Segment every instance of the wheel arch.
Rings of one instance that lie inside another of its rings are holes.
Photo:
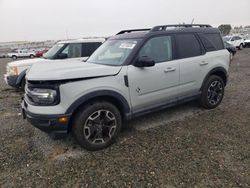
[[[16,84],[17,85],[20,87],[23,79],[25,79],[27,69],[24,70],[19,74],[17,79]]]
[[[72,114],[70,119],[69,126],[69,131],[71,130],[73,119],[74,121],[74,117],[78,111],[82,107],[88,103],[89,103],[96,100],[100,100],[109,102],[116,106],[121,113],[123,119],[129,119],[131,115],[131,112],[130,107],[127,101],[124,96],[117,92],[109,90],[102,90],[100,91],[95,91],[83,96],[79,98],[74,102],[70,105],[65,114]]]
[[[222,67],[215,67],[217,68],[213,68],[212,71],[211,69],[204,79],[200,90],[202,90],[204,86],[207,79],[212,75],[216,75],[222,78],[223,81],[225,85],[227,84],[228,76],[226,69]]]

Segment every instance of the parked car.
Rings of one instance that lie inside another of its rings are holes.
[[[8,56],[9,57],[15,60],[15,59],[20,58],[28,58],[26,57],[34,58],[35,56],[35,52],[33,51],[31,51],[27,49],[16,49],[18,50],[14,50],[13,52],[7,54]]]
[[[6,58],[7,56],[7,54],[5,53],[0,53],[0,58]]]
[[[8,63],[6,68],[7,72],[4,76],[5,82],[12,87],[24,89],[25,83],[26,83],[25,78],[27,69],[29,69],[33,64],[50,60],[54,60],[70,58],[74,58],[81,61],[81,60],[85,60],[102,44],[105,40],[105,38],[98,38],[94,39],[82,39],[65,41],[61,41],[56,44],[47,52],[43,55],[43,58],[29,59],[11,62],[12,63]]]
[[[231,44],[240,50],[244,47],[245,43],[244,44],[244,39],[240,36],[225,36],[227,37],[223,37],[223,40],[229,43],[230,44]]]
[[[45,53],[49,50],[46,49],[42,49],[44,50],[39,50],[35,52],[35,56],[38,57],[42,57],[44,53]]]
[[[138,116],[191,100],[198,99],[203,107],[209,109],[215,108],[221,103],[224,93],[224,88],[227,83],[228,71],[230,59],[229,53],[225,48],[219,30],[208,25],[161,25],[151,29],[131,30],[120,31],[116,36],[110,38],[90,56],[85,64],[74,60],[69,63],[59,61],[51,63],[41,63],[33,65],[26,76],[27,85],[22,106],[23,115],[34,126],[46,132],[55,133],[65,133],[72,132],[77,141],[88,150],[98,150],[107,147],[114,142],[122,127],[122,122]]]
[[[244,40],[244,47],[250,47],[250,38],[248,38]]]
[[[224,40],[224,44],[227,50],[229,51],[230,55],[230,59],[232,60],[234,55],[235,55],[237,51],[236,47],[229,43],[225,41]]]

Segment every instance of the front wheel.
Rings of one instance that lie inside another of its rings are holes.
[[[30,58],[34,58],[35,56],[31,54],[30,57]]]
[[[200,102],[201,106],[207,109],[212,109],[217,107],[221,102],[223,98],[224,94],[224,89],[225,85],[224,82],[221,77],[220,77],[216,75],[211,75],[206,81],[203,87],[202,92],[200,99]]]
[[[243,48],[243,44],[240,44],[239,49],[240,50],[244,49]]]
[[[91,151],[100,150],[105,148],[109,146],[114,142],[120,131],[122,126],[122,120],[121,115],[118,109],[112,104],[108,102],[102,101],[95,101],[82,107],[76,115],[74,121],[72,129],[74,137],[78,141],[80,145],[86,149]]]

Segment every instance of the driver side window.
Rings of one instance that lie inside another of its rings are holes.
[[[155,37],[147,41],[146,43],[141,49],[139,53],[139,57],[147,57],[155,61],[155,63],[158,63],[172,60],[172,37],[170,36],[162,36],[158,37]]]

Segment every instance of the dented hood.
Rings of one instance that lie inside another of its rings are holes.
[[[28,72],[26,76],[26,79],[32,81],[45,81],[74,79],[85,78],[94,77],[105,76],[114,75],[118,74],[121,68],[121,66],[110,66],[91,63],[84,62],[77,60],[64,60],[62,61],[58,61],[54,62],[50,61],[44,61],[40,63],[37,63],[32,66]]]

